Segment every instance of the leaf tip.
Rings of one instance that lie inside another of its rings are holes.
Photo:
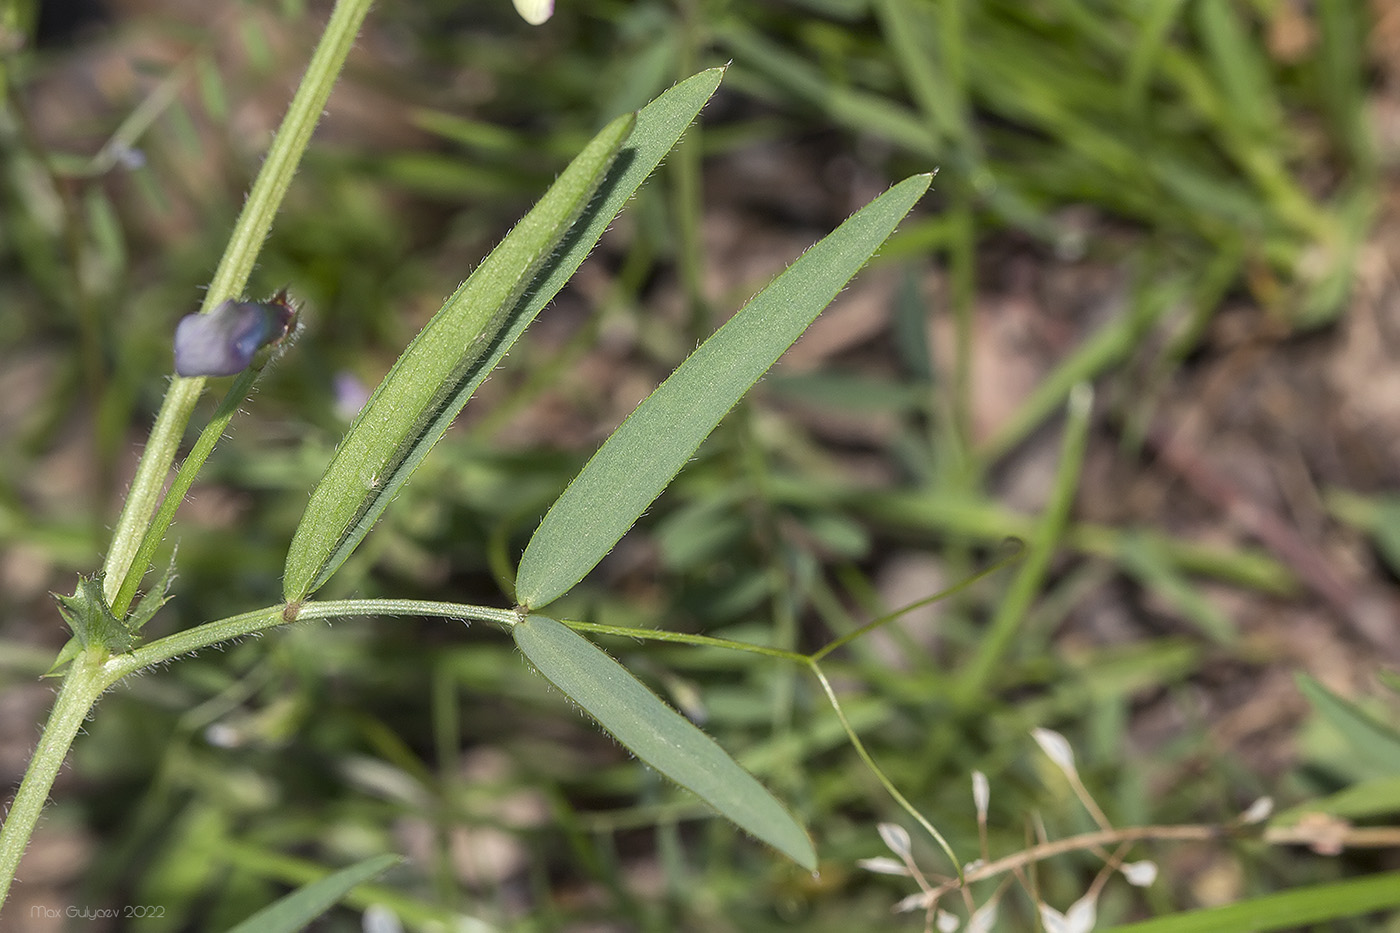
[[[818,861],[815,849],[809,838],[804,833],[803,840],[805,844],[799,852],[786,852],[804,868],[811,872],[816,873],[818,868]]]

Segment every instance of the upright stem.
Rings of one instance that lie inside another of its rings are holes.
[[[109,684],[104,672],[105,651],[86,650],[75,659],[64,681],[40,740],[0,831],[0,905],[4,902],[18,865],[70,746],[93,704]]]
[[[178,507],[187,493],[197,473],[221,437],[233,415],[247,397],[258,374],[254,369],[247,369],[238,377],[182,464],[160,508],[148,525],[134,553],[134,563],[130,565],[116,594],[104,593],[116,617],[124,618],[155,552],[160,545]]]
[[[239,297],[255,264],[256,259],[345,60],[371,4],[371,0],[338,0],[320,41],[235,226],[228,245],[206,293],[201,312],[206,313],[225,299]],[[185,429],[205,382],[204,378],[175,378],[166,394],[129,491],[104,564],[104,598],[111,604],[131,566],[142,538],[161,497],[161,492]]]
[[[324,32],[244,206],[206,295],[202,312],[242,292],[267,234],[372,0],[338,0]],[[0,831],[0,905],[4,902],[18,865],[67,752],[93,704],[105,689],[139,666],[136,653],[113,658],[97,648],[85,650],[72,661],[38,745]],[[162,488],[204,383],[204,378],[174,378],[160,409],[117,524],[104,564],[104,599],[111,605],[129,571],[139,576],[145,568],[133,568],[140,544],[160,501]],[[281,606],[251,614],[253,630],[272,626],[283,619]]]

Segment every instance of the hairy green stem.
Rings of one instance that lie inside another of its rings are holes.
[[[220,263],[206,293],[201,313],[206,313],[226,299],[239,297],[255,264],[256,259],[345,60],[372,0],[338,0],[320,41],[240,215]],[[117,524],[104,565],[104,598],[112,603],[135,560],[140,543],[161,498],[161,490],[206,379],[174,377],[162,403]]]
[[[143,536],[116,595],[110,598],[112,612],[119,619],[124,617],[136,593],[137,589],[179,506],[188,492],[196,476],[226,428],[238,408],[247,397],[258,374],[258,370],[248,369],[239,375],[180,467],[175,479]]]
[[[99,650],[85,651],[73,659],[39,743],[0,831],[0,905],[3,901],[50,790],[77,733],[95,702],[105,690],[132,673],[220,643],[258,633],[293,621],[371,615],[419,615],[484,621],[510,626],[521,620],[518,612],[474,605],[414,600],[354,599],[268,606],[178,632],[121,655],[107,655]]]
[[[77,657],[67,673],[44,733],[0,833],[0,904],[3,899],[56,776],[81,724],[102,692],[133,673],[224,642],[256,634],[291,622],[363,616],[428,616],[487,622],[509,628],[523,620],[519,610],[455,603],[405,599],[348,599],[272,605],[196,626],[116,656],[88,650]],[[909,803],[879,769],[851,727],[817,659],[851,640],[854,635],[838,639],[813,655],[699,635],[572,622],[571,628],[592,633],[738,650],[806,664],[819,681],[858,754],[895,799],[953,856],[942,836]],[[963,584],[968,584],[1005,564],[1005,559]],[[863,632],[900,614],[896,612],[858,631]]]
[[[476,605],[401,599],[348,599],[344,600],[280,604],[261,608],[180,631],[110,659],[105,668],[111,683],[136,671],[225,642],[252,635],[292,622],[325,619],[371,616],[401,616],[410,615],[481,621],[508,626],[521,621],[517,611]]]
[[[499,609],[477,605],[407,599],[348,599],[342,600],[305,602],[295,611],[295,620],[301,620],[370,615],[393,616],[411,615],[437,617],[459,620],[483,621],[509,627],[523,620],[523,614],[513,609]]]
[[[805,664],[808,660],[806,655],[782,649],[714,637],[662,630],[640,629],[577,621],[560,620],[568,627],[577,631],[648,641],[679,643],[705,647],[716,647],[772,657]]]
[[[103,669],[104,656],[100,650],[82,652],[74,661],[64,681],[43,733],[0,830],[0,905],[4,902],[18,866],[54,782],[75,736],[98,697],[107,686]]]
[[[294,618],[282,605],[240,615],[178,634],[123,655],[109,656],[94,648],[82,652],[71,663],[39,743],[0,830],[0,905],[4,900],[55,779],[78,730],[101,693],[122,678],[139,669],[224,640],[255,632]],[[224,300],[240,295],[338,75],[371,4],[371,0],[338,0],[320,41],[242,211],[200,309],[206,313]],[[161,492],[205,379],[175,377],[171,383],[154,424],[120,516],[104,564],[104,599],[113,604],[124,590],[127,605],[145,569],[136,559],[148,560],[159,538],[159,532],[142,548],[161,497]],[[191,463],[180,479],[186,489],[203,457]],[[180,490],[163,514],[166,525],[184,492]]]

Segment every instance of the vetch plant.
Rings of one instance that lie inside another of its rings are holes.
[[[267,361],[295,325],[295,311],[285,292],[264,303],[240,296],[258,252],[368,6],[368,0],[340,0],[243,210],[199,314],[181,320],[173,341],[176,373],[149,438],[100,573],[80,579],[74,593],[58,601],[74,636],[58,660],[63,686],[0,833],[0,901],[7,891],[51,785],[81,725],[103,692],[134,673],[222,642],[301,620],[409,614],[491,622],[505,628],[534,667],[643,761],[701,798],[722,816],[811,871],[818,861],[808,833],[769,792],[714,742],[582,635],[583,631],[731,647],[803,664],[816,676],[864,761],[874,766],[843,714],[819,663],[825,655],[895,616],[877,620],[809,655],[703,637],[560,621],[541,612],[590,573],[669,483],[716,425],[869,259],[929,188],[932,175],[917,175],[895,185],[845,221],[752,299],[674,371],[604,443],[546,514],[520,559],[513,604],[505,608],[414,600],[315,600],[316,591],[343,565],[509,347],[570,277],[624,204],[671,149],[714,91],[724,72],[715,68],[683,81],[634,114],[621,115],[603,128],[413,340],[355,418],[317,485],[287,550],[283,600],[143,643],[142,628],[173,595],[171,566],[138,594],[180,503]],[[254,918],[258,929],[293,929],[312,910],[390,864],[381,858],[349,869],[287,899],[275,921]],[[207,377],[234,376],[223,400],[162,495],[180,440]],[[886,786],[941,844],[941,838],[875,769]]]
[[[1224,292],[1244,283],[1277,314],[1298,324],[1328,320],[1342,307],[1352,262],[1373,217],[1375,159],[1365,138],[1365,102],[1371,97],[1364,19],[1347,4],[1322,4],[1301,17],[1315,24],[1315,55],[1281,57],[1250,39],[1256,27],[1285,21],[1279,11],[1221,12],[1228,4],[1152,4],[1120,15],[1082,16],[1074,4],[920,4],[903,0],[816,12],[809,3],[746,17],[722,4],[671,15],[661,6],[607,5],[542,41],[471,33],[451,61],[501,88],[484,110],[573,86],[579,73],[597,76],[590,86],[635,109],[661,88],[673,61],[697,61],[721,48],[745,94],[803,104],[802,111],[952,172],[944,211],[887,251],[930,251],[946,260],[945,290],[956,328],[936,354],[925,344],[925,307],[913,276],[891,304],[898,368],[866,384],[831,372],[816,378],[826,391],[895,416],[897,434],[881,432],[901,455],[895,485],[877,489],[824,471],[801,449],[807,438],[763,430],[732,432],[657,524],[666,593],[716,621],[749,614],[757,596],[770,595],[774,621],[762,641],[790,648],[818,614],[845,632],[849,603],[873,605],[867,557],[887,566],[885,547],[863,556],[836,509],[952,544],[946,566],[960,566],[975,543],[1026,538],[1026,559],[997,599],[970,601],[940,624],[938,655],[911,648],[891,671],[874,652],[853,652],[838,669],[844,681],[870,675],[871,690],[847,720],[825,675],[826,656],[861,633],[805,654],[662,631],[629,631],[565,619],[564,599],[667,484],[698,443],[919,195],[919,179],[910,179],[858,215],[707,343],[612,438],[551,509],[514,570],[521,501],[538,517],[538,487],[439,448],[438,461],[424,463],[451,420],[635,188],[664,155],[719,79],[699,74],[635,115],[609,125],[405,353],[367,407],[371,392],[349,383],[338,394],[346,422],[361,414],[328,466],[303,475],[316,442],[255,450],[239,479],[271,479],[275,537],[250,523],[214,544],[254,545],[226,563],[216,602],[173,572],[196,570],[205,547],[186,547],[165,565],[168,531],[193,483],[273,354],[284,354],[297,327],[290,297],[261,301],[248,276],[367,4],[341,0],[197,315],[173,328],[176,377],[157,420],[100,572],[64,586],[59,609],[74,633],[55,666],[63,689],[32,767],[0,835],[0,862],[11,872],[70,742],[106,686],[178,653],[299,620],[412,613],[496,623],[472,642],[393,659],[377,651],[331,656],[368,624],[333,633],[306,626],[286,640],[146,678],[145,689],[175,696],[232,678],[213,700],[176,709],[172,728],[145,749],[162,757],[161,777],[140,790],[89,800],[117,818],[93,824],[123,827],[88,870],[85,889],[184,892],[186,914],[216,900],[222,907],[201,926],[253,914],[238,929],[291,930],[355,887],[359,906],[392,892],[363,885],[395,856],[361,862],[315,882],[327,869],[291,853],[357,851],[356,859],[402,845],[422,857],[412,882],[437,904],[407,902],[365,911],[363,927],[425,924],[412,908],[454,915],[454,880],[474,884],[455,859],[457,833],[497,822],[516,789],[496,780],[461,745],[459,689],[478,690],[487,663],[514,690],[534,676],[526,665],[496,663],[516,647],[582,711],[653,766],[798,863],[810,865],[817,848],[801,825],[864,792],[836,762],[851,756],[824,751],[823,711],[806,710],[792,670],[728,657],[704,701],[680,672],[655,673],[697,723],[739,730],[753,722],[752,754],[778,790],[801,782],[809,792],[793,812],[593,643],[595,633],[738,649],[811,672],[863,760],[912,820],[877,824],[887,855],[864,863],[873,872],[910,879],[891,899],[943,932],[1020,925],[1076,932],[1185,890],[1180,877],[1147,897],[1126,885],[1153,885],[1157,863],[1142,859],[1117,865],[1127,843],[1245,836],[1245,847],[1307,846],[1323,861],[1352,846],[1395,844],[1396,828],[1365,824],[1394,813],[1395,785],[1385,774],[1275,818],[1235,794],[1215,825],[1116,827],[1109,818],[1144,811],[1143,791],[1170,785],[1173,804],[1208,813],[1210,781],[1168,785],[1151,775],[1197,773],[1196,762],[1152,761],[1128,781],[1103,784],[1115,740],[1136,720],[1107,705],[1140,686],[1188,676],[1193,656],[1171,627],[1149,627],[1122,656],[1123,639],[1054,661],[1046,652],[1060,617],[1117,565],[1214,639],[1228,645],[1234,629],[1190,579],[1199,571],[1283,594],[1289,575],[1279,564],[1233,545],[1203,547],[1147,528],[1100,527],[1071,520],[1083,471],[1089,381],[1104,382],[1132,449],[1152,413],[1112,390],[1125,366],[1132,383],[1162,386],[1185,354],[1198,347]],[[97,417],[99,474],[125,439],[134,375],[148,370],[150,336],[133,301],[105,321],[129,266],[98,175],[119,165],[163,186],[189,150],[163,150],[145,129],[196,89],[216,130],[227,125],[216,28],[149,93],[92,158],[52,153],[13,91],[0,103],[0,137],[16,141],[0,185],[7,204],[0,243],[34,277],[5,292],[48,313],[39,328],[42,341],[79,325],[82,353],[67,371],[87,381]],[[441,112],[411,117],[421,127],[485,157],[479,167],[437,153],[427,171],[390,157],[317,160],[320,168],[354,183],[304,198],[312,237],[287,218],[276,239],[287,252],[260,265],[295,294],[355,293],[346,304],[396,317],[422,268],[377,251],[376,262],[347,268],[365,243],[397,239],[408,227],[392,194],[368,185],[446,183],[462,194],[518,190],[558,150],[540,140]],[[1068,352],[991,434],[977,438],[975,409],[983,394],[972,391],[981,277],[1004,255],[985,251],[987,226],[1013,225],[1074,259],[1067,282],[1091,282],[1110,255],[1095,249],[1103,219],[1129,217],[1148,234],[1123,265],[1124,314],[1093,312],[1094,336]],[[544,832],[578,845],[578,874],[596,874],[613,890],[616,908],[638,928],[692,906],[714,913],[715,900],[766,900],[767,885],[738,884],[726,859],[694,857],[716,843],[732,846],[727,833],[658,826],[655,864],[666,873],[665,914],[625,894],[622,864],[589,865],[589,846],[655,812],[690,820],[699,810],[688,792],[665,792],[636,807],[568,818],[573,794],[559,793],[560,823]],[[424,600],[326,600],[363,566],[428,578],[415,561],[422,535],[438,532],[467,551],[484,550],[504,596],[462,606],[455,591]],[[1278,928],[1394,907],[1400,886],[1394,874],[1235,904],[1235,914],[1170,918],[1145,928]],[[850,722],[863,723],[900,759],[914,800],[940,799],[948,769],[974,772],[972,826],[958,827],[969,851],[925,877],[920,863],[934,860],[912,819],[934,830],[875,765],[878,747],[865,748]],[[309,742],[296,756],[320,768],[312,782],[285,782],[275,792],[352,786],[342,809],[335,793],[315,820],[225,819],[232,804],[258,806],[257,758],[304,724]],[[1056,806],[1076,812],[1038,815],[1033,805],[1007,803],[1005,737],[1049,716],[1091,715],[1093,744],[1038,737]],[[1069,400],[1063,446],[1049,503],[1037,519],[992,507],[991,493],[1021,458],[1004,456]],[[377,727],[368,695],[351,698],[348,718],[316,694],[335,675],[373,674],[386,691],[406,682],[412,697],[432,706],[402,737]],[[1374,754],[1394,765],[1395,731],[1362,709],[1301,684],[1314,707],[1363,759]],[[697,144],[674,156],[682,288],[698,299]],[[232,589],[245,570],[286,572],[277,603],[166,638],[174,628],[162,605],[174,598],[185,627],[255,603]],[[0,15],[0,82],[16,88],[44,69],[14,58],[36,3]],[[141,748],[103,746],[130,726],[116,702],[78,750],[101,767],[132,767]],[[649,275],[655,253],[646,234],[635,242],[608,292],[625,303]],[[394,792],[388,811],[437,830],[435,853],[400,836],[392,843],[371,793]],[[584,777],[555,771],[561,784],[612,791],[642,770],[626,764]],[[188,454],[182,445],[192,408],[207,387],[225,394]],[[790,865],[778,865],[789,903],[836,894],[831,883],[809,884]],[[1317,756],[1304,781],[1331,785],[1356,763]],[[300,351],[279,365],[303,386],[330,375]],[[366,537],[397,494],[411,541],[397,527]],[[268,884],[308,885],[266,911],[253,912]],[[622,592],[594,601],[602,619],[636,611]],[[522,18],[537,24],[551,15],[552,0],[515,0]],[[747,107],[727,111],[726,140],[749,139]],[[812,926],[840,927],[842,907],[825,899]],[[365,205],[358,222],[328,230],[331,211]],[[847,886],[840,871],[823,872],[860,899],[887,876]],[[422,464],[445,480],[404,494]],[[810,778],[798,757],[818,754],[835,767]],[[759,559],[740,560],[723,545],[742,536]],[[266,690],[258,717],[228,713]],[[438,769],[420,768],[418,741],[437,751]],[[182,301],[145,301],[168,323]],[[459,533],[467,525],[494,525],[486,542]],[[346,739],[369,739],[373,761],[346,747]],[[675,338],[643,322],[647,346]],[[280,266],[330,247],[330,261]],[[256,34],[236,40],[251,61],[258,56]],[[530,375],[539,389],[557,368],[548,363]],[[65,543],[42,545],[44,554],[67,562]],[[1069,566],[1059,557],[1067,547],[1092,556]],[[507,401],[491,418],[501,424],[522,396]],[[208,890],[213,875],[231,869],[221,891]],[[329,320],[322,335],[358,329]],[[1081,215],[1082,204],[1098,205],[1101,220]],[[768,136],[766,111],[749,126]],[[33,665],[6,653],[7,670]],[[335,233],[336,244],[317,244],[318,233]]]

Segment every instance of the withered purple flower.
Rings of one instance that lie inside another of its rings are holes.
[[[261,348],[280,343],[291,330],[296,313],[284,289],[265,302],[226,300],[206,314],[187,314],[177,325],[174,342],[175,372],[182,377],[234,375],[248,368]]]

